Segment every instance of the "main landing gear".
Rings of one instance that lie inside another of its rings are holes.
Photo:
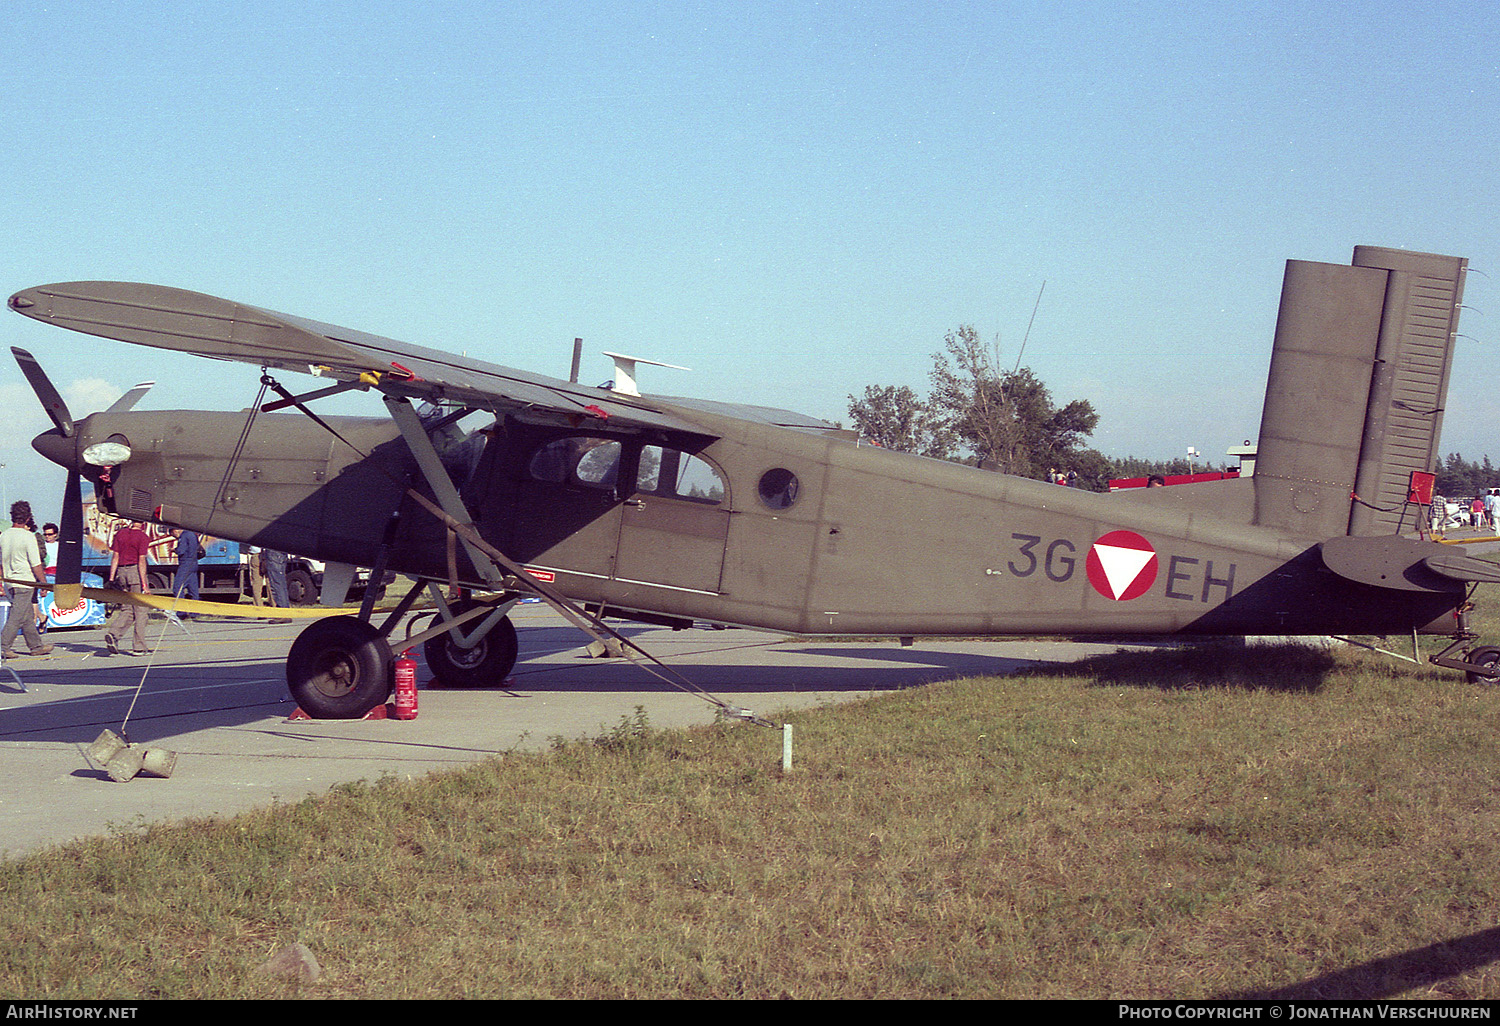
[[[392,664],[394,652],[388,637],[423,589],[416,586],[378,629],[368,621],[368,610],[361,610],[364,617],[338,616],[316,621],[297,636],[285,661],[288,686],[299,707],[312,718],[341,719],[359,718],[387,701],[393,683]],[[517,633],[507,614],[519,596],[505,597],[493,604],[466,599],[453,605],[446,602],[436,586],[429,584],[427,590],[440,606],[433,626],[400,644],[401,651],[421,644],[436,686],[460,688],[494,687],[502,684],[515,665],[518,653]]]
[[[386,700],[392,685],[392,651],[385,637],[371,624],[351,616],[339,616],[316,621],[297,636],[288,654],[286,670],[290,691],[299,708],[314,718],[359,718]]]
[[[518,655],[518,639],[514,625],[500,608],[480,620],[477,628],[470,632],[455,630],[429,639],[423,646],[424,656],[440,687],[479,688],[497,686],[503,682],[515,665]],[[452,610],[453,614],[461,614],[475,608],[476,603],[466,600]]]

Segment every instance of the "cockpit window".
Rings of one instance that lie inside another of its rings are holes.
[[[483,455],[488,437],[496,426],[492,414],[460,405],[437,405],[425,403],[416,411],[442,464],[455,486],[463,488],[473,475]]]
[[[558,439],[544,446],[534,454],[529,469],[531,477],[538,481],[560,484],[566,482],[572,468],[572,458],[575,454],[576,447],[574,439]]]

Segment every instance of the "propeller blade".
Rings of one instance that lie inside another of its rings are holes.
[[[76,606],[82,598],[81,583],[83,516],[80,475],[76,470],[68,473],[59,528],[59,546],[53,600],[55,608],[70,609]]]
[[[12,352],[29,383],[54,424],[65,438],[74,435],[74,422],[64,401],[50,381],[38,362],[28,351],[15,347],[11,347]]]
[[[128,411],[155,385],[154,381],[138,383],[112,404],[105,412],[110,413],[119,413]]]

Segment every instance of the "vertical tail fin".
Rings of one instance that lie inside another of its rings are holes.
[[[1288,261],[1262,420],[1255,475],[1256,523],[1312,537],[1383,534],[1399,531],[1411,471],[1433,471],[1467,261],[1458,258],[1371,247],[1356,247],[1352,266]]]

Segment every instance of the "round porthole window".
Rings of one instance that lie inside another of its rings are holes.
[[[762,502],[768,507],[774,510],[783,510],[792,506],[797,500],[799,488],[799,480],[791,471],[783,468],[776,468],[766,471],[759,480],[758,491]]]

